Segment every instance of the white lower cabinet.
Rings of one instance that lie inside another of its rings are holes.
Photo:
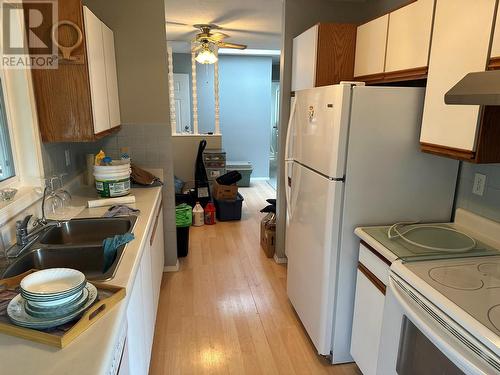
[[[351,342],[351,354],[358,367],[364,375],[375,375],[377,370],[377,362],[383,317],[385,298],[385,283],[378,278],[389,271],[389,266],[374,255],[365,247],[361,244],[360,251],[360,260],[358,267],[356,285],[355,302]],[[361,263],[362,259],[366,264]]]
[[[128,354],[128,363],[129,373],[135,375],[148,374],[151,356],[154,332],[161,280],[164,264],[164,244],[162,210],[160,205],[142,255],[139,268],[130,295],[127,310],[127,322],[128,326],[126,350]]]

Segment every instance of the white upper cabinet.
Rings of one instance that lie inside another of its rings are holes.
[[[292,80],[292,91],[307,89],[315,87],[316,74],[317,58],[318,32],[320,25],[315,25],[298,36],[293,39]]]
[[[94,133],[100,133],[110,128],[106,71],[106,66],[104,52],[104,46],[102,28],[102,22],[86,7],[84,7],[84,12],[85,30],[90,83],[93,119],[94,121]]]
[[[98,134],[120,125],[120,117],[115,53],[113,32],[86,7],[83,7],[84,12],[85,30],[91,97],[94,128],[94,133]]]
[[[419,0],[390,13],[387,40],[387,48],[385,66],[385,72],[391,72],[416,68],[427,67],[428,61],[432,29],[433,17],[435,0]]]
[[[113,31],[102,22],[102,29],[105,61],[106,65],[106,77],[108,98],[109,110],[110,128],[118,126],[121,124],[119,103],[118,90],[118,85],[116,63],[114,38]]]
[[[479,106],[465,105],[445,105],[444,100],[444,94],[469,72],[485,71],[487,62],[496,4],[495,0],[472,1],[468,0],[437,0],[429,64],[429,69],[420,142],[428,146],[437,146],[464,152],[475,152],[479,120]]]
[[[497,14],[496,20],[493,37],[490,57],[493,58],[499,58],[500,56],[500,15]]]
[[[389,18],[389,14],[383,16],[362,25],[358,26],[357,30],[354,75],[356,77],[375,74],[379,73],[383,73],[385,64],[386,46]]]

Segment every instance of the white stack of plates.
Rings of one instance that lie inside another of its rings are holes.
[[[24,278],[20,283],[21,293],[11,300],[7,309],[8,316],[14,324],[25,327],[37,329],[46,329],[55,327],[71,321],[83,313],[97,299],[97,288],[86,281],[84,274],[77,270],[65,268],[53,268],[32,273]]]

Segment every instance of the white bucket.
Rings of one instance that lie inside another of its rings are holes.
[[[112,197],[118,197],[128,195],[130,191],[130,177],[131,171],[129,162],[121,165],[99,166],[94,166],[94,173],[96,189],[101,197],[109,198]]]

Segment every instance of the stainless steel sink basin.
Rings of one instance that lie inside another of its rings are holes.
[[[124,234],[132,231],[137,219],[134,215],[129,217],[109,218],[75,219],[64,223],[59,227],[54,227],[50,229],[35,243],[26,251],[18,257],[13,259],[11,263],[4,271],[0,270],[1,279],[18,275],[31,269],[43,269],[61,267],[77,269],[84,273],[89,280],[109,280],[113,278],[122,256],[126,245],[121,246],[117,251],[115,258],[111,266],[105,270],[104,250],[102,246],[103,239],[119,234]]]
[[[44,245],[96,244],[101,243],[104,239],[120,234],[125,234],[131,230],[133,223],[130,218],[95,218],[91,219],[77,219],[68,221],[64,223],[59,227],[54,227],[48,231],[40,238],[39,242]]]
[[[89,280],[106,280],[112,278],[124,249],[123,245],[117,252],[116,257],[112,265],[106,270],[104,270],[104,254],[102,246],[88,246],[86,247],[51,247],[34,249],[23,255],[7,268],[3,275],[3,278],[12,277],[32,269],[42,269],[63,267],[76,269],[84,273]]]

